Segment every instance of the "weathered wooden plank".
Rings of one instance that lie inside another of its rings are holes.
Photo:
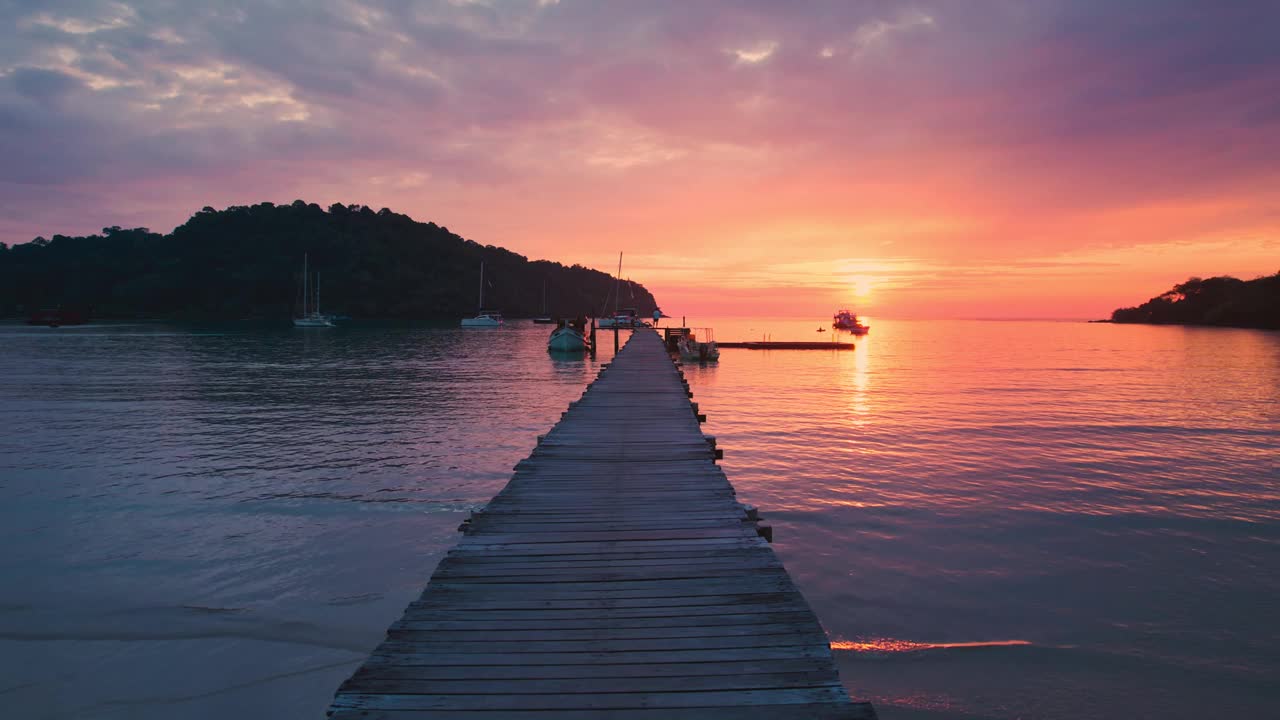
[[[605,640],[576,639],[558,640],[505,640],[500,632],[493,633],[488,641],[473,640],[470,644],[460,644],[451,639],[437,639],[432,633],[408,631],[399,633],[385,641],[381,647],[388,652],[426,652],[436,648],[453,654],[506,652],[511,654],[572,652],[589,653],[626,653],[636,651],[705,650],[808,646],[825,644],[827,640],[822,632],[811,629],[805,632],[796,629],[779,635],[762,635],[694,637],[657,637],[621,638]]]
[[[793,705],[833,703],[848,698],[840,687],[756,690],[632,693],[572,694],[506,694],[446,695],[374,693],[370,694],[353,693],[341,695],[334,703],[335,708],[428,710],[437,709],[499,710],[578,709],[612,710],[638,707],[653,708],[722,708],[767,705]]]
[[[459,573],[437,572],[432,579],[443,582],[464,582],[474,584],[552,584],[558,586],[567,583],[627,583],[641,581],[648,582],[696,580],[769,577],[770,573],[782,576],[786,573],[779,567],[762,567],[746,570],[742,568],[708,569],[694,566],[689,568],[668,567],[643,571],[632,568],[621,568],[615,571],[602,570],[591,572],[571,572],[564,569],[559,573],[522,573],[518,575],[475,573]]]
[[[409,607],[465,607],[474,609],[497,608],[512,610],[559,610],[604,609],[615,611],[627,609],[690,608],[699,606],[732,607],[747,607],[804,604],[798,591],[746,592],[704,595],[687,595],[667,597],[615,597],[589,596],[577,598],[533,598],[517,596],[468,596],[465,605],[458,602],[459,598],[447,592],[440,591],[430,584],[419,600],[412,603]]]
[[[451,615],[442,617],[443,613],[438,612],[424,613],[419,616],[407,614],[392,626],[392,630],[403,629],[431,631],[454,630],[512,630],[524,628],[541,630],[560,629],[620,629],[643,628],[651,632],[663,628],[703,628],[746,627],[794,622],[813,622],[812,613],[798,611],[749,614],[638,617],[616,617],[611,612],[594,618],[549,618],[539,615],[521,618],[496,618],[473,615]]]
[[[433,718],[563,718],[641,720],[692,718],[868,718],[869,707],[852,704],[839,681],[825,632],[736,496],[701,430],[685,384],[653,333],[638,332],[525,460],[518,463],[508,484],[464,524],[465,535],[438,565],[426,590],[390,629],[386,639],[338,692],[330,711],[335,718],[415,720]]]
[[[797,658],[772,658],[760,660],[720,660],[711,662],[602,664],[456,666],[450,665],[382,665],[374,667],[361,667],[352,678],[419,679],[423,680],[508,679],[591,679],[662,678],[669,682],[671,678],[789,673],[825,675],[833,669],[825,659]]]
[[[348,692],[363,693],[428,694],[451,695],[500,694],[548,694],[653,693],[668,691],[677,686],[682,692],[697,691],[764,690],[773,689],[835,687],[839,685],[839,677],[830,671],[819,673],[777,673],[746,675],[724,675],[681,677],[677,684],[669,677],[647,678],[622,678],[520,679],[459,679],[439,680],[375,677],[354,680],[348,687]]]
[[[783,612],[812,613],[797,592],[786,597],[757,602],[740,601],[736,603],[721,601],[699,604],[689,601],[664,603],[649,599],[646,605],[626,605],[621,602],[577,601],[571,604],[546,601],[529,601],[512,608],[513,601],[502,601],[461,605],[447,598],[421,600],[409,605],[403,617],[413,619],[433,618],[458,619],[474,617],[488,619],[502,618],[513,619],[580,619],[613,618],[624,620],[639,618],[685,617],[693,618],[710,616],[764,614]],[[771,596],[750,596],[766,598]]]
[[[484,711],[436,710],[341,709],[333,713],[332,720],[453,720],[466,719],[487,720],[499,717],[504,720],[597,720],[604,718],[611,720],[875,720],[876,716],[868,703],[844,703],[720,708],[641,708],[611,709],[604,713],[596,709],[573,710],[567,709],[545,710],[505,710],[498,713]]]
[[[652,640],[709,638],[716,639],[746,637],[810,635],[822,631],[814,618],[783,623],[722,626],[664,626],[608,627],[581,629],[555,628],[511,628],[445,629],[400,625],[394,625],[388,635],[389,639],[406,642],[464,642],[468,643],[527,642],[526,646],[534,650],[540,649],[532,642],[585,640],[598,641],[623,640]]]
[[[755,648],[675,649],[621,652],[464,653],[433,650],[422,653],[384,641],[370,657],[366,665],[449,665],[458,666],[537,665],[626,664],[649,663],[699,663],[752,660],[832,658],[830,646],[803,645]]]
[[[504,578],[521,582],[536,578],[569,579],[570,575],[592,580],[632,577],[641,578],[666,577],[672,578],[736,576],[768,571],[782,571],[780,564],[768,558],[744,559],[733,561],[709,559],[675,565],[668,560],[619,560],[611,562],[547,563],[512,564],[508,563],[469,563],[451,560],[446,566],[443,562],[432,577],[441,579],[456,578],[497,579]]]

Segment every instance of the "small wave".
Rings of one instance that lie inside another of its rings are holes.
[[[366,594],[338,597],[328,600],[326,604],[333,606],[346,606],[363,604],[376,601],[383,598],[382,593],[366,593]]]
[[[118,609],[93,617],[65,617],[55,612],[49,611],[15,621],[0,623],[0,640],[16,642],[74,642],[97,641],[136,642],[232,638],[257,641],[288,643],[358,653],[368,652],[370,643],[367,633],[357,629],[319,625],[311,622],[260,616],[247,609],[183,605]],[[133,617],[133,621],[122,622],[122,617]]]
[[[246,611],[244,608],[233,608],[213,607],[190,605],[183,605],[181,609],[200,614],[231,614],[242,613]]]
[[[346,660],[310,666],[294,670],[267,675],[243,682],[228,685],[204,692],[179,695],[170,695],[115,699],[111,699],[79,709],[72,717],[79,717],[82,713],[109,707],[122,706],[145,706],[165,704],[170,705],[202,700],[231,692],[272,683],[279,680],[292,678],[342,667],[354,665],[359,660]]]

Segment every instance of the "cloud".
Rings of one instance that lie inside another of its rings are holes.
[[[1012,260],[1225,234],[1247,238],[1275,230],[1280,171],[1280,47],[1272,36],[1280,6],[1258,0],[1211,6],[1191,0],[1151,3],[1069,2],[960,4],[944,0],[901,3],[795,2],[625,2],[323,0],[293,4],[248,0],[233,6],[178,5],[160,1],[55,0],[15,6],[0,33],[0,151],[0,239],[17,243],[39,234],[86,232],[125,216],[157,229],[172,226],[201,205],[305,198],[395,207],[535,256],[589,257],[602,244],[643,244],[651,254],[706,258],[733,252],[763,263],[779,245],[804,258],[864,257],[883,243],[918,266]]]

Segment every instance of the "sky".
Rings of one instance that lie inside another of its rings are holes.
[[[167,232],[202,207],[303,200],[385,207],[528,256],[612,270],[624,251],[623,275],[649,287],[670,315],[826,316],[846,305],[873,317],[1103,318],[1115,307],[1136,304],[1195,274],[1251,277],[1280,271],[1280,7],[1276,0],[942,0],[919,2],[832,0],[541,0],[129,2],[0,0],[0,241],[12,244],[43,236],[92,233],[112,224]]]

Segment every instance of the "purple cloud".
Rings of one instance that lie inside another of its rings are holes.
[[[331,0],[287,5],[254,1],[217,9],[160,2],[41,2],[11,6],[0,34],[0,148],[0,239],[18,243],[35,235],[95,229],[124,202],[160,215],[138,220],[162,229],[203,204],[328,193],[379,206],[406,197],[395,186],[459,199],[470,189],[545,182],[566,197],[601,184],[584,178],[601,171],[641,173],[652,164],[668,164],[672,183],[726,147],[744,157],[760,155],[769,172],[802,174],[805,168],[850,185],[909,177],[945,184],[964,166],[968,183],[983,182],[1006,189],[1008,207],[1108,207],[1273,183],[1280,149],[1280,45],[1270,36],[1280,19],[1276,3],[1128,2],[726,2],[370,2]]]

